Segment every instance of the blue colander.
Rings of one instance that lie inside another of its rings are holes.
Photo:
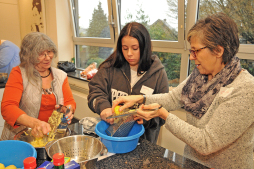
[[[26,142],[22,141],[14,140],[6,140],[4,141],[0,141],[0,163],[4,164],[5,166],[6,167],[10,165],[14,165],[18,168],[23,168],[23,160],[28,157],[37,157],[37,153],[35,148],[30,144]]]

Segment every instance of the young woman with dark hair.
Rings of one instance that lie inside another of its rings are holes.
[[[97,73],[89,83],[89,87],[88,104],[91,110],[96,113],[99,114],[102,119],[112,124],[113,121],[105,118],[112,115],[112,102],[120,96],[135,95],[144,95],[151,94],[166,93],[169,91],[168,80],[164,67],[157,56],[153,55],[152,56],[151,41],[149,33],[143,25],[136,22],[130,22],[121,31],[118,39],[116,49],[111,56],[100,65]],[[166,122],[162,119],[157,117],[148,121],[144,121],[145,132],[142,138],[146,139],[156,144],[161,125],[162,125]]]

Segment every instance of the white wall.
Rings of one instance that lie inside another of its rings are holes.
[[[20,30],[19,10],[18,7],[18,0],[0,0],[0,39],[3,39],[8,40],[12,42],[18,46],[20,46],[21,39]]]
[[[58,49],[58,60],[57,58],[56,63],[59,61],[70,61],[73,56],[73,47],[72,34],[70,13],[69,9],[68,2],[67,0],[45,0],[46,22],[46,34],[53,40],[56,45]]]
[[[71,16],[69,10],[68,1],[66,0],[56,0],[56,7],[57,34],[58,45],[59,53],[59,60],[64,61],[71,61],[71,59],[73,56],[73,44],[72,35],[71,20]]]
[[[45,17],[46,33],[53,41],[56,45],[58,49],[59,53],[56,63],[60,60],[63,61],[67,60],[70,61],[73,56],[73,44],[72,37],[71,20],[69,12],[68,0],[42,0],[45,5]],[[31,2],[31,0],[0,0],[0,39],[3,39],[11,41],[20,47],[21,41],[24,35],[21,36],[21,32],[25,32],[26,26],[23,21],[21,26],[20,22],[26,17],[22,12],[22,9],[24,9],[26,4]]]

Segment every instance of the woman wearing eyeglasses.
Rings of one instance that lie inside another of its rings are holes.
[[[254,125],[254,78],[248,71],[241,68],[240,61],[236,56],[239,46],[239,39],[237,26],[234,21],[223,13],[217,13],[199,21],[189,30],[187,38],[191,46],[190,53],[190,60],[195,61],[196,67],[188,78],[172,91],[166,94],[147,95],[145,98],[141,95],[122,97],[114,101],[112,109],[120,103],[124,103],[119,112],[137,102],[147,104],[140,107],[137,115],[147,120],[155,117],[159,117],[166,120],[165,127],[178,138],[186,143],[184,152],[184,156],[189,158],[208,167],[217,169],[236,168],[253,169],[253,147]],[[169,112],[183,107],[187,111],[187,121],[184,121]],[[163,106],[160,110],[147,113],[142,110],[159,107],[159,104]]]
[[[59,104],[64,105],[71,110],[67,115],[68,123],[70,123],[74,113],[76,106],[71,90],[68,83],[67,74],[61,70],[58,69],[51,66],[52,59],[57,57],[57,50],[55,45],[47,35],[38,32],[34,32],[26,35],[22,41],[20,52],[20,58],[21,62],[19,66],[13,68],[11,72],[5,88],[1,105],[1,111],[4,121],[5,119],[4,127],[1,138],[3,140],[13,139],[16,133],[17,133],[26,127],[32,128],[31,134],[36,137],[41,137],[46,134],[48,134],[50,130],[50,126],[47,122],[54,109],[59,108]]]

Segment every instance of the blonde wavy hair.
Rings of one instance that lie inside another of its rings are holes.
[[[36,65],[40,62],[38,58],[44,51],[49,50],[47,51],[52,51],[54,54],[54,58],[58,57],[57,56],[57,50],[56,46],[52,40],[46,35],[42,33],[38,32],[34,32],[27,34],[23,39],[21,44],[20,51],[19,56],[20,54],[20,62],[21,60],[20,66],[24,68],[25,68],[26,72],[29,82],[36,85],[36,82],[42,77],[38,76],[38,72],[35,68],[35,64]]]

